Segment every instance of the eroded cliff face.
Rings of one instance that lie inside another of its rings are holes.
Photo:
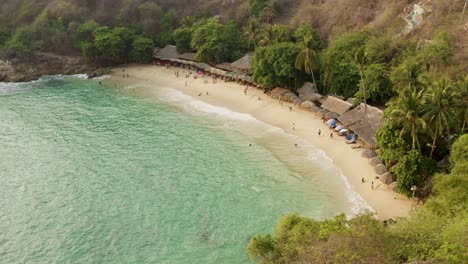
[[[25,82],[35,80],[44,75],[50,75],[63,74],[67,75],[76,74],[87,74],[91,77],[99,76],[106,73],[106,69],[98,69],[96,66],[88,64],[82,57],[69,56],[65,56],[48,53],[37,53],[35,57],[27,60],[23,59],[0,60],[0,82]]]

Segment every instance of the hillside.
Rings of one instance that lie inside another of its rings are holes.
[[[456,60],[462,61],[467,58],[466,44],[468,40],[468,26],[466,16],[462,19],[461,15],[465,2],[464,0],[434,0],[430,1],[386,0],[367,1],[367,0],[272,0],[259,2],[267,2],[264,17],[268,22],[285,24],[295,28],[304,22],[308,22],[319,30],[323,39],[328,40],[348,30],[366,28],[370,30],[381,31],[397,34],[403,30],[406,24],[403,17],[409,14],[413,5],[421,3],[432,11],[419,28],[404,37],[407,38],[430,40],[440,30],[446,30],[453,40]],[[50,15],[61,18],[67,28],[72,30],[75,23],[79,23],[89,19],[95,19],[99,24],[132,26],[151,34],[157,34],[164,30],[161,19],[164,13],[171,9],[175,10],[176,19],[179,23],[185,16],[213,16],[217,15],[224,19],[233,19],[244,25],[252,12],[250,5],[251,0],[123,0],[99,0],[95,1],[83,0],[4,0],[0,5],[0,14],[8,28],[15,28],[32,23],[43,10],[48,10]]]

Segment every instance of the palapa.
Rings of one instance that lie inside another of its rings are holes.
[[[382,119],[383,111],[375,107],[367,106],[367,116],[365,115],[364,110],[364,104],[360,104],[360,105],[353,109],[341,115],[338,119],[341,123],[353,130],[359,137],[363,142],[372,147],[376,147],[376,141],[375,136],[377,131],[382,125]]]
[[[154,58],[164,60],[176,60],[180,55],[177,51],[176,46],[172,45],[168,45],[163,48],[155,52],[153,55]]]
[[[188,52],[184,53],[177,57],[180,58],[178,59],[189,61],[196,61],[195,55],[197,54],[195,53]]]
[[[337,98],[333,96],[329,96],[321,106],[323,108],[341,115],[351,109],[352,105],[352,104]]]
[[[238,60],[231,63],[231,68],[232,66],[233,70],[247,73],[249,72],[251,67],[253,56],[253,54],[251,53],[247,53],[246,55]]]

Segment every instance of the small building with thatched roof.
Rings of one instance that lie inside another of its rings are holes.
[[[341,115],[348,111],[353,105],[347,102],[333,96],[328,96],[328,98],[322,103],[321,107],[331,112],[334,112],[340,115]]]
[[[245,56],[236,61],[230,64],[233,70],[233,71],[237,71],[237,72],[249,74],[250,73],[251,63],[252,65],[253,54],[251,53],[247,53]]]
[[[376,147],[376,141],[375,137],[377,130],[381,127],[383,123],[382,121],[383,111],[375,107],[367,106],[367,117],[365,114],[365,106],[362,102],[360,105],[353,109],[339,116],[338,119],[343,125],[354,131],[363,142],[367,145],[371,147]]]
[[[176,51],[176,46],[172,45],[168,45],[163,48],[158,50],[156,48],[153,56],[155,59],[166,60],[171,60],[169,61],[175,60],[181,55]]]
[[[231,63],[227,62],[225,62],[215,65],[216,68],[226,71],[232,71],[232,68]]]
[[[195,55],[197,54],[195,53],[189,52],[185,52],[187,53],[184,53],[177,57],[180,58],[178,59],[189,61],[196,61]]]

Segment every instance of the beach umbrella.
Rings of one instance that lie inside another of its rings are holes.
[[[337,126],[336,125],[336,120],[335,119],[331,119],[327,121],[328,126],[333,127]]]
[[[345,128],[344,126],[340,125],[335,127],[335,131],[339,131]]]

